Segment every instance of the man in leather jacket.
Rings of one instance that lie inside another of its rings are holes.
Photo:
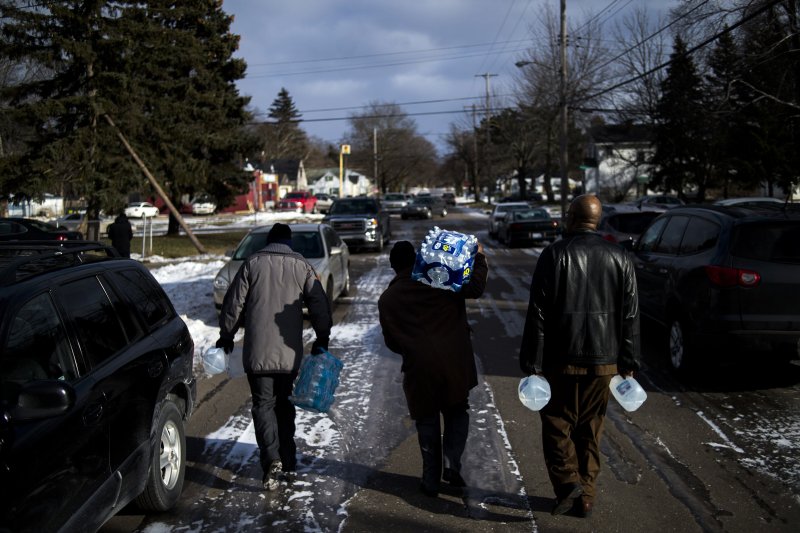
[[[592,512],[595,496],[595,483],[600,470],[600,443],[609,394],[609,383],[614,374],[626,376],[639,369],[639,317],[637,289],[633,265],[628,253],[618,245],[605,240],[595,231],[602,212],[600,200],[594,195],[581,195],[573,200],[565,217],[565,237],[545,249],[538,260],[531,284],[529,305],[520,354],[520,367],[525,374],[542,374],[551,385],[551,400],[540,412],[545,463],[557,498],[552,514],[562,514],[572,509],[579,516],[588,517]]]

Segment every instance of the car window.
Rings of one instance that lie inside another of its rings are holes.
[[[656,246],[654,251],[666,254],[677,255],[679,250],[680,244],[689,221],[689,217],[681,216],[672,216],[670,219],[659,241]]]
[[[335,231],[328,227],[323,227],[323,236],[329,251],[336,247],[341,247],[341,241]]]
[[[169,303],[165,299],[163,292],[156,284],[156,282],[141,272],[132,269],[112,272],[114,282],[127,297],[138,311],[150,331],[172,316]]]
[[[110,358],[127,345],[127,338],[117,317],[111,301],[97,278],[91,277],[68,283],[60,287],[57,293],[60,301],[69,304],[63,306],[75,329],[85,357],[90,367],[95,367]]]
[[[648,252],[653,251],[661,232],[665,225],[669,217],[664,217],[666,218],[657,219],[642,235],[637,246],[637,251]]]
[[[292,249],[307,258],[319,258],[325,256],[319,232],[316,231],[312,232],[293,232],[292,237]]]
[[[800,264],[800,222],[794,221],[787,221],[744,224],[738,227],[733,238],[732,255],[744,258],[783,263]]]
[[[234,260],[244,260],[257,251],[262,249],[266,246],[267,234],[266,232],[260,232],[258,233],[251,233],[246,236],[240,245],[236,250],[232,258]]]
[[[609,216],[606,221],[607,225],[617,231],[626,233],[637,234],[642,233],[649,223],[661,213],[655,212],[645,212],[641,213],[622,213]]]
[[[684,236],[680,251],[681,254],[690,254],[708,250],[715,246],[721,229],[719,225],[713,222],[697,217],[692,217]]]
[[[21,385],[30,381],[42,379],[57,379],[71,381],[77,379],[78,373],[66,333],[49,293],[42,293],[22,305],[10,321],[7,336],[3,345],[0,360],[0,387],[3,391],[3,399],[9,401],[14,398],[9,396]]]
[[[335,201],[331,207],[330,214],[334,215],[347,214],[374,214],[378,212],[377,202],[370,200],[356,200],[348,201]]]
[[[2,221],[0,224],[0,235],[5,235],[25,233],[28,231],[25,227],[15,222],[9,221]]]

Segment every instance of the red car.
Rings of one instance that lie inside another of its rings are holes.
[[[286,194],[283,199],[281,199],[277,207],[277,211],[292,211],[300,213],[317,213],[317,199],[310,191],[294,191]]]

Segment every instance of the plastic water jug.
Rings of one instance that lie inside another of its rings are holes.
[[[619,375],[615,375],[611,380],[610,387],[612,394],[619,404],[627,411],[631,412],[637,410],[645,401],[647,397],[646,393],[639,383],[633,377],[623,378]]]
[[[551,397],[551,389],[549,384],[546,379],[538,375],[530,375],[520,381],[518,389],[519,399],[524,406],[533,411],[538,411],[544,407],[549,401]]]
[[[211,375],[219,374],[225,371],[228,365],[228,359],[227,355],[222,348],[210,347],[203,355],[202,359],[205,372]]]
[[[294,386],[294,390],[291,400],[296,406],[323,412],[327,412],[334,400],[335,391],[339,383],[339,377],[343,364],[340,360],[325,349],[321,354],[307,356],[303,359],[298,376]]]
[[[435,226],[427,235],[421,244],[412,273],[412,278],[436,288],[457,292],[470,280],[474,264],[474,259],[477,252],[477,240],[476,236],[441,229]]]

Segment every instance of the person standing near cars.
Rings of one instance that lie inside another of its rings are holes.
[[[234,337],[240,326],[244,327],[243,363],[253,399],[252,413],[263,475],[263,488],[274,491],[282,478],[291,479],[296,468],[295,409],[289,398],[303,355],[303,305],[307,307],[311,325],[317,336],[310,353],[318,354],[327,349],[332,326],[330,305],[316,272],[303,256],[291,249],[292,234],[289,225],[277,223],[268,232],[266,247],[247,258],[238,271],[225,295],[219,319],[220,337],[215,345],[229,353],[233,350]]]
[[[633,264],[627,252],[621,246],[606,241],[595,231],[602,212],[600,199],[588,194],[575,197],[565,215],[565,237],[545,248],[537,261],[530,289],[530,299],[520,353],[520,367],[525,374],[542,374],[551,385],[551,400],[540,412],[545,465],[557,499],[552,514],[562,514],[572,509],[578,516],[587,517],[592,513],[595,497],[595,483],[600,470],[600,444],[609,394],[609,383],[614,374],[627,376],[638,370],[640,353],[638,296]]]
[[[108,226],[107,232],[113,248],[116,249],[120,256],[130,259],[131,249],[131,241],[133,237],[132,227],[125,213],[121,212],[115,219],[113,223]]]
[[[396,275],[378,300],[379,318],[386,346],[402,356],[403,387],[411,418],[415,421],[423,463],[420,491],[429,496],[437,496],[442,478],[455,488],[465,486],[461,471],[461,458],[466,445],[469,426],[468,392],[477,385],[477,373],[470,335],[471,331],[467,318],[465,299],[481,297],[487,281],[488,269],[486,259],[479,243],[471,279],[457,292],[435,288],[412,279],[411,274],[417,256],[413,245],[407,241],[398,241],[390,252],[390,263]],[[441,429],[440,413],[444,422],[444,434]]]

